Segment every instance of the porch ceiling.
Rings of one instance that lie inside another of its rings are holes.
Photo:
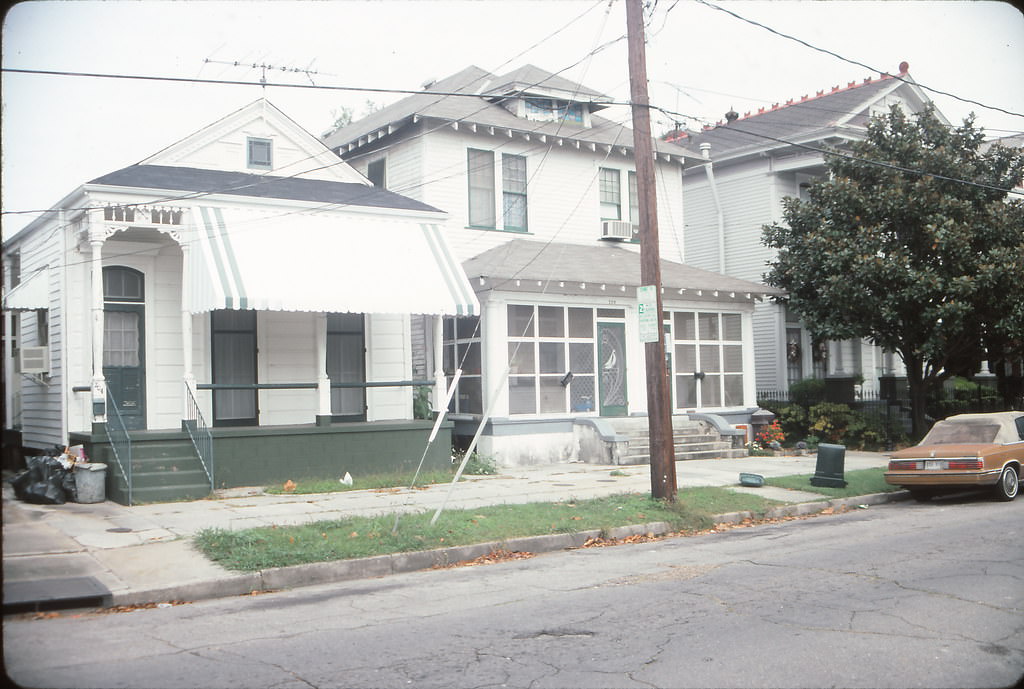
[[[247,211],[235,208],[199,207],[196,233],[190,252],[189,309],[193,314],[220,309],[332,312],[470,315],[479,313],[479,306],[472,289],[437,225],[412,220],[359,214],[348,214]]]

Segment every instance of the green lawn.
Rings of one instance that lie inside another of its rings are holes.
[[[899,490],[898,486],[890,485],[884,481],[884,467],[874,468],[845,472],[844,477],[848,485],[844,488],[835,488],[811,485],[810,480],[813,474],[794,475],[775,478],[766,478],[766,485],[817,493],[832,497],[850,497]]]
[[[195,544],[208,558],[231,570],[254,571],[267,568],[364,557],[502,540],[511,538],[572,532],[662,521],[670,524],[674,531],[698,531],[712,526],[712,516],[721,513],[746,510],[759,514],[780,503],[757,496],[732,492],[725,488],[706,488],[680,489],[676,504],[667,504],[644,495],[624,494],[588,500],[516,505],[498,505],[469,510],[450,510],[443,513],[435,525],[429,525],[433,512],[401,515],[396,535],[391,534],[396,516],[360,517],[295,526],[260,528],[237,531],[206,529],[196,535]]]

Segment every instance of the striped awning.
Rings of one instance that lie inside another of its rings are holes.
[[[478,315],[479,305],[465,275],[436,224],[364,213],[264,211],[202,206],[197,209],[196,234],[190,248],[190,312],[200,313],[218,309],[454,315]]]
[[[26,311],[48,309],[50,305],[50,296],[49,267],[44,267],[33,273],[4,295],[1,308],[8,311]]]

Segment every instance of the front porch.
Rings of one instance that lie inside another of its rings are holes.
[[[205,498],[216,488],[282,484],[286,481],[373,473],[414,472],[426,447],[433,423],[425,419],[329,424],[301,424],[261,427],[211,428],[213,444],[212,486],[187,432],[168,430],[140,430],[128,432],[131,442],[130,461],[121,451],[116,456],[104,427],[98,423],[92,434],[72,434],[71,442],[83,444],[91,461],[107,463],[106,498],[124,505]],[[423,470],[442,470],[450,466],[451,423],[445,421],[424,460]]]

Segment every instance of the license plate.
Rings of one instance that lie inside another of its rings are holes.
[[[926,460],[924,464],[924,470],[943,470],[945,467],[945,463],[941,460]]]

